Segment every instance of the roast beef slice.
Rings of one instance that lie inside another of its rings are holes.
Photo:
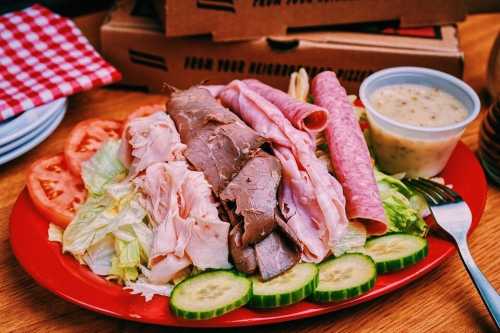
[[[220,195],[220,199],[224,202],[226,207],[235,207],[235,212],[243,221],[243,229],[242,242],[243,246],[254,244],[262,240],[272,232],[276,225],[277,190],[281,179],[281,166],[279,160],[265,152],[259,151],[255,156],[251,158],[241,170],[226,187]]]
[[[218,195],[238,173],[248,160],[266,140],[249,127],[233,113],[219,104],[204,88],[193,87],[187,90],[173,93],[167,105],[167,111],[173,119],[180,134],[182,142],[188,145],[185,155],[194,168],[204,173],[214,192]]]
[[[277,228],[263,240],[255,245],[255,253],[261,279],[264,281],[271,279],[287,271],[299,262],[300,258],[300,253],[298,248],[295,243]]]
[[[243,229],[241,222],[240,224],[234,225],[229,234],[229,249],[233,262],[236,267],[238,271],[248,274],[254,274],[257,270],[257,264],[254,246],[243,247],[241,240]]]

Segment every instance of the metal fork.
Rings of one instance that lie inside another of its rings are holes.
[[[472,220],[472,215],[469,207],[465,201],[454,191],[446,186],[430,180],[422,178],[415,179],[403,179],[404,183],[418,192],[425,198],[434,217],[437,224],[449,234],[456,241],[460,256],[473,282],[496,325],[498,330],[500,323],[500,296],[484,276],[477,266],[472,257],[467,242],[467,236]]]

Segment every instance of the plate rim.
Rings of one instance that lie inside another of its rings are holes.
[[[17,139],[3,145],[0,145],[0,156],[4,155],[17,148],[25,144],[34,139],[46,131],[50,127],[52,123],[56,122],[60,115],[65,109],[62,108],[56,112],[46,121],[40,124],[37,128],[21,137]]]
[[[53,122],[42,132],[32,140],[22,145],[14,147],[13,149],[3,154],[0,154],[0,165],[5,164],[23,155],[34,148],[40,144],[52,134],[57,128],[60,124],[64,118],[66,111],[67,104],[65,104],[63,109]]]
[[[340,307],[334,307],[330,304],[321,309],[315,309],[308,312],[292,313],[275,318],[261,317],[260,321],[254,318],[251,322],[239,321],[225,322],[220,320],[221,317],[206,321],[192,321],[177,319],[173,322],[167,322],[159,320],[150,320],[146,318],[134,317],[131,313],[126,316],[115,311],[103,308],[78,299],[77,297],[67,294],[56,288],[55,289],[45,283],[38,272],[31,272],[21,261],[17,249],[13,244],[13,237],[10,238],[11,247],[15,256],[23,270],[34,279],[36,283],[56,295],[81,307],[92,311],[116,318],[133,321],[151,324],[174,327],[186,327],[203,328],[257,326],[319,316],[363,303],[372,301],[381,296],[397,290],[427,274],[439,266],[456,251],[452,243],[448,241],[451,245],[430,263],[408,276],[375,290],[365,295],[351,300]],[[480,174],[476,175],[478,183],[474,188],[474,192],[481,190],[480,201],[476,204],[478,210],[468,236],[475,230],[484,212],[486,203],[488,187],[486,181],[485,175],[475,155],[461,140],[459,143],[461,149],[465,149],[465,153],[469,154],[470,159],[476,169],[481,170]],[[9,226],[9,235],[12,235],[13,217],[16,207],[27,193],[25,188],[17,199],[11,214]],[[66,255],[60,253],[61,257]]]
[[[24,111],[20,116],[24,115],[28,112],[30,112],[37,108],[41,108],[45,107],[48,108],[42,115],[38,120],[21,129],[21,130],[10,133],[4,137],[0,137],[0,145],[4,145],[16,140],[22,136],[33,130],[49,119],[51,115],[55,114],[55,113],[66,105],[67,99],[65,96],[60,98],[46,104]]]

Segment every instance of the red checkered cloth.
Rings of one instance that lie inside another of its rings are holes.
[[[121,78],[121,74],[98,54],[71,20],[60,16],[39,5],[35,5],[24,10],[10,13],[0,16],[0,121],[7,119],[36,106],[48,103],[56,99],[117,81]]]

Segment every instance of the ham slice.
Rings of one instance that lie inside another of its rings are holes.
[[[120,147],[119,154],[121,162],[127,167],[130,167],[131,161],[132,163],[131,147],[129,142],[130,138],[130,134],[128,130],[131,120],[140,117],[145,117],[158,112],[165,113],[165,106],[160,104],[154,104],[141,107],[137,109],[132,113],[128,117],[124,125],[124,128],[122,132],[122,143]]]
[[[150,264],[165,256],[169,253],[174,252],[176,248],[178,235],[175,227],[176,221],[179,217],[179,210],[177,196],[186,175],[186,167],[185,162],[180,161],[171,163],[157,163],[150,166],[146,169],[144,175],[134,179],[134,183],[144,196],[142,204],[150,215],[154,226],[154,230],[152,248],[150,254]]]
[[[217,204],[213,196],[209,185],[204,177],[203,173],[189,170],[184,182],[183,182],[179,196],[182,203],[180,208],[181,214],[192,221],[190,237],[185,250],[187,254],[195,266],[202,269],[213,268],[230,268],[228,260],[229,253],[228,248],[228,236],[230,225],[229,223],[221,221],[218,215]]]
[[[187,257],[183,257],[179,258],[173,254],[169,254],[153,265],[150,272],[148,276],[151,282],[157,284],[165,284],[169,282],[177,276],[178,274],[191,265],[191,261]]]
[[[173,93],[167,105],[167,112],[172,116],[179,131],[182,140],[188,147],[184,154],[187,160],[198,170],[203,172],[215,193],[219,194],[265,141],[263,137],[259,135],[245,124],[234,114],[219,104],[210,94],[207,89],[193,87],[187,90]]]
[[[300,101],[283,92],[282,91],[269,86],[257,80],[251,79],[243,81],[248,87],[275,105],[296,128],[314,134],[322,131],[325,129],[329,119],[329,113],[325,108],[312,104]],[[218,92],[218,89],[211,89],[215,92]]]
[[[132,160],[131,161],[128,175],[129,179],[134,177],[153,163],[174,160],[180,160],[184,159],[183,153],[187,146],[182,144],[179,135],[171,118],[163,112],[158,112],[149,116],[132,119],[124,130],[121,150],[122,154],[122,160],[127,166],[126,152],[130,151]]]
[[[243,168],[239,173],[228,185],[220,195],[221,200],[225,201],[229,201],[236,204],[235,213],[243,218],[244,230],[241,239],[243,247],[259,242],[272,232],[276,224],[275,210],[277,206],[277,191],[281,178],[281,167],[279,161],[274,157],[260,150]]]
[[[327,233],[325,224],[318,223],[322,219],[312,184],[306,172],[300,170],[296,160],[289,148],[281,147],[274,150],[275,154],[279,159],[283,167],[282,183],[280,189],[279,197],[280,209],[289,226],[297,236],[302,246],[302,260],[309,262],[319,262],[328,255],[330,249],[328,245]]]
[[[348,99],[345,90],[341,85],[333,72],[322,72],[316,76],[312,82],[312,92],[315,103],[327,109],[330,114],[330,120],[326,129],[326,135],[333,167],[336,176],[341,183],[347,200],[347,212],[349,219],[363,221],[369,234],[374,235],[384,234],[387,230],[387,222],[375,179],[368,149],[351,104]]]
[[[202,173],[189,170],[186,161],[171,161],[167,163],[156,163],[150,166],[145,170],[144,175],[139,176],[133,181],[144,196],[144,205],[152,218],[154,225],[153,243],[149,263],[151,267],[152,281],[157,282],[167,282],[183,269],[192,264],[202,269],[213,268],[229,268],[228,255],[228,241],[229,223],[219,220],[217,207],[209,186]]]
[[[280,195],[280,208],[297,207],[303,214],[295,217],[298,221],[290,225],[303,245],[310,251],[312,255],[303,257],[304,260],[318,262],[324,259],[330,248],[344,235],[348,222],[345,212],[345,201],[340,184],[328,172],[325,166],[317,158],[314,153],[315,146],[310,136],[306,133],[295,128],[277,107],[249,88],[242,82],[237,80],[230,83],[225,89],[220,92],[219,97],[224,105],[229,107],[257,132],[271,141],[276,155],[282,155],[295,160],[294,166],[289,163],[282,163],[283,173],[292,176],[288,178],[288,191],[294,195]],[[307,246],[313,240],[307,239],[312,236],[322,240],[323,246],[321,250],[316,250]],[[285,209],[282,214],[289,220],[293,215]],[[302,229],[306,228],[308,232],[298,229],[298,224]]]

